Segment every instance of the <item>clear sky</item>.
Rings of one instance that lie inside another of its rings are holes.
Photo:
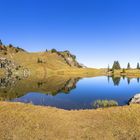
[[[134,66],[135,66],[137,62],[140,62],[140,0],[0,0],[0,37],[5,44],[13,43],[12,44],[23,48],[29,51],[43,51],[46,49],[56,48],[58,50],[69,50],[77,56],[78,61],[88,66],[93,67],[107,67],[108,64],[112,64],[114,60],[119,60],[122,66],[126,66],[128,61]]]

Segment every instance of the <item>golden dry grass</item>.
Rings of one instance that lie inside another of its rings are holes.
[[[119,69],[121,70],[114,70],[113,76],[114,75],[116,77],[124,76],[132,78],[136,78],[140,77],[140,69],[125,69],[124,71],[126,72],[123,73],[123,69]],[[109,74],[112,75],[112,73]]]
[[[91,110],[68,111],[49,107],[45,107],[35,106],[28,104],[16,103],[0,102],[0,139],[3,140],[91,140],[131,140],[139,140],[140,136],[140,105],[134,105],[122,107],[114,107],[105,109]]]
[[[45,52],[29,53],[25,52],[21,52],[15,53],[10,50],[9,50],[7,54],[7,55],[0,54],[0,57],[4,57],[13,61],[17,64],[23,66],[24,68],[28,68],[30,71],[31,77],[44,78],[51,75],[74,75],[79,77],[90,76],[101,75],[105,72],[101,69],[97,69],[83,68],[78,68],[74,66],[70,67],[62,57],[55,53]],[[44,62],[42,63],[38,63],[38,59],[40,59]]]
[[[0,69],[0,77],[2,77],[6,74],[5,73],[4,69]]]
[[[138,69],[129,69],[131,70],[126,70],[126,73],[128,77],[140,77],[140,70]]]

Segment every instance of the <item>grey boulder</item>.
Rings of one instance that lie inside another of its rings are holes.
[[[135,96],[131,98],[129,102],[129,104],[140,104],[140,94],[135,94],[137,95],[133,95]]]

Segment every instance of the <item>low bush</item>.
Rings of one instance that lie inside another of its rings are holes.
[[[118,102],[113,100],[97,100],[92,104],[94,108],[102,108],[114,106],[118,106]]]

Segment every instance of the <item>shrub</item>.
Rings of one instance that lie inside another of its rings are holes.
[[[38,57],[37,63],[42,63],[42,60],[39,58]]]
[[[11,44],[9,44],[9,47],[12,48],[14,46]]]
[[[20,51],[17,49],[15,49],[15,52],[18,53]]]
[[[125,69],[124,70],[123,68],[122,73],[125,73]]]
[[[92,104],[94,108],[104,108],[114,106],[118,106],[118,105],[117,101],[111,100],[97,100]]]
[[[4,52],[4,55],[7,55],[7,52]]]
[[[56,49],[52,49],[51,52],[52,53],[56,53],[58,51]]]
[[[16,70],[19,70],[19,67],[16,67]]]

